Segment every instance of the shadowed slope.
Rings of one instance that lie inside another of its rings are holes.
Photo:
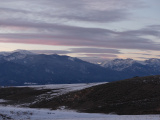
[[[127,114],[159,114],[160,112],[160,76],[149,76],[147,77],[137,77],[130,79],[114,82],[96,86],[79,91],[70,93],[68,94],[57,97],[49,101],[43,101],[40,103],[36,104],[30,107],[51,107],[55,109],[61,106],[66,106],[69,108],[74,109],[78,109],[79,111],[88,112],[106,113]]]

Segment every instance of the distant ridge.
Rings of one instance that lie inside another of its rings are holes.
[[[103,62],[101,65],[103,67],[107,69],[108,70],[110,70],[121,73],[121,75],[124,75],[119,77],[121,78],[122,77],[122,79],[130,78],[136,76],[143,76],[156,75],[160,75],[160,59],[154,58],[149,59],[144,61],[139,61],[128,58],[129,59],[116,59],[108,61]]]
[[[116,59],[102,62],[100,65],[103,67],[108,68],[119,71],[122,71],[130,67],[134,67],[134,65],[136,66],[138,64],[144,66],[152,66],[156,67],[156,66],[160,67],[160,59],[156,58],[151,58],[147,60],[143,61],[139,61],[128,58],[126,59]]]
[[[104,68],[100,66],[83,61],[77,58],[73,58],[68,56],[62,56],[55,54],[50,55],[40,54],[34,54],[31,52],[24,50],[18,50],[16,51],[7,53],[0,55],[0,84],[1,86],[6,85],[4,86],[25,85],[27,83],[33,84],[46,84],[77,83],[83,83],[94,82],[107,81],[107,75]]]
[[[29,51],[23,50],[15,50],[17,51],[9,52],[0,52],[0,85],[3,86],[25,85],[32,84],[54,84],[77,83],[81,83],[104,82],[110,82],[130,78],[137,76],[141,76],[158,75],[160,74],[160,59],[153,58],[145,61],[138,61],[131,59],[117,59],[110,61],[105,62],[101,65],[95,64],[90,63],[77,58],[72,57],[63,55],[53,54],[45,55],[47,54],[37,54]]]

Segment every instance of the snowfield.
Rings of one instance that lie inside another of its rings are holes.
[[[25,86],[25,87],[29,87],[39,89],[37,90],[44,89],[62,89],[60,90],[64,92],[64,93],[72,91],[79,90],[94,86],[107,83],[108,82],[103,82],[99,83],[87,83],[73,84],[56,84],[42,85],[35,85],[31,86],[33,85],[27,86]],[[20,87],[24,87],[24,86],[18,86]]]
[[[22,108],[15,107],[9,106],[0,106],[0,120],[7,120],[11,119],[12,120],[160,120],[160,115],[121,115],[123,116],[115,115],[99,114],[83,113],[79,113],[75,111],[65,110],[58,110],[40,109]]]
[[[34,109],[25,107],[11,106],[5,106],[1,105],[0,108],[0,120],[160,120],[160,115],[124,115],[120,116],[120,115],[109,114],[105,114],[87,113],[79,113],[75,111],[70,110],[66,110],[64,106],[63,106],[57,110],[43,109]],[[47,93],[51,95],[48,99],[58,95],[64,94],[71,91],[80,90],[89,87],[101,84],[104,84],[102,83],[91,83],[89,84],[67,84],[49,85],[45,85],[27,86],[29,87],[37,89],[54,89],[54,91],[57,90],[57,93]],[[1,104],[2,103],[7,101],[6,100],[0,99]],[[40,97],[39,95],[37,100],[44,96],[42,95]],[[20,87],[22,87],[21,85]]]

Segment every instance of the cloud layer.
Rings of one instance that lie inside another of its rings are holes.
[[[160,51],[160,45],[159,41],[160,35],[160,25],[156,25],[152,23],[148,26],[143,26],[145,27],[133,30],[128,27],[124,30],[116,30],[106,26],[107,24],[120,23],[122,22],[135,20],[135,11],[139,9],[147,8],[148,7],[143,0],[98,0],[100,1],[94,0],[64,0],[66,1],[58,0],[33,0],[35,1],[27,0],[0,0],[0,15],[1,13],[0,22],[0,42],[9,43],[41,44],[42,45],[65,46],[71,46],[70,50],[62,51],[56,51],[57,53],[61,52],[66,54],[73,53],[83,53],[87,56],[94,56],[98,53],[97,57],[102,56],[106,53],[106,56],[111,57],[117,57],[118,54],[124,54],[120,51],[125,49],[132,50],[147,50]],[[103,29],[103,27],[98,25],[106,25]],[[79,48],[72,48],[73,46]]]
[[[111,30],[96,28],[87,28],[71,26],[61,25],[40,24],[37,24],[31,25],[29,23],[27,27],[36,29],[40,29],[42,30],[42,32],[36,33],[1,33],[0,36],[0,42],[26,43],[33,44],[39,44],[54,45],[73,46],[77,46],[84,47],[82,46],[94,47],[113,48],[122,49],[126,49],[155,50],[160,50],[160,46],[158,42],[152,40],[144,37],[145,36],[157,37],[155,38],[159,39],[160,35],[160,31],[157,25],[157,30],[156,30],[151,27],[143,28],[145,29],[126,31],[120,32],[116,32]],[[46,33],[44,31],[50,31]]]

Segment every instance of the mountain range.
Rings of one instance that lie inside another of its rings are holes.
[[[105,69],[103,67],[83,61],[77,58],[73,58],[68,56],[60,56],[56,54],[51,55],[39,54],[34,54],[28,51],[14,51],[16,52],[6,53],[2,53],[0,56],[0,85],[3,86],[23,85],[32,84],[45,84],[76,83],[84,83],[102,81],[106,81],[107,75]]]
[[[157,68],[155,67],[160,66],[160,59],[154,58],[149,59],[144,61],[139,61],[128,58],[129,59],[116,59],[102,62],[101,65],[103,67],[112,69],[118,71],[122,71],[131,67],[133,67],[137,66],[137,67],[141,65],[142,66],[153,67]]]
[[[102,82],[108,82],[120,80],[138,76],[143,76],[156,75],[160,74],[160,59],[156,59],[154,58],[144,61],[138,61],[131,59],[116,59],[108,61],[106,61],[99,65],[90,63],[77,58],[75,58],[67,56],[62,56],[55,54],[50,55],[42,54],[36,54],[29,51],[23,50],[16,50],[18,51],[8,52],[0,52],[0,86],[26,85],[31,84],[56,84],[75,83],[79,83]]]
[[[102,63],[101,62],[101,66],[114,71],[118,71],[121,75],[123,75],[125,76],[121,79],[125,79],[138,76],[142,76],[159,75],[160,73],[160,59],[154,58],[149,59],[144,61],[139,61],[128,58],[129,59],[116,59],[108,61],[106,61]]]

